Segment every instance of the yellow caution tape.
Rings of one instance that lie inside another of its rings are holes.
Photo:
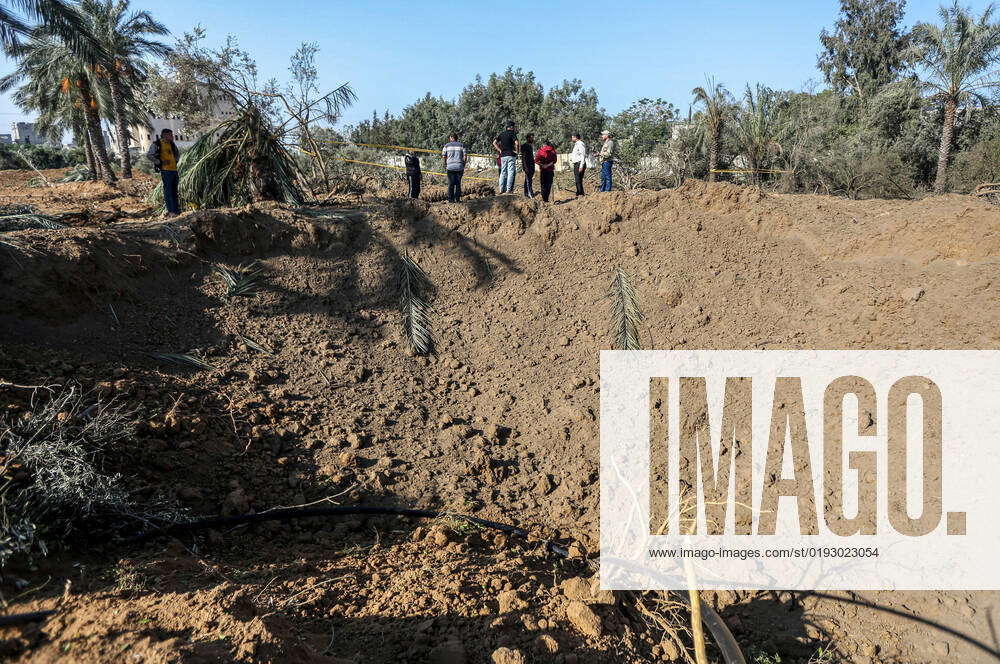
[[[400,170],[407,170],[403,167],[401,167],[387,164],[334,157],[330,157],[333,159],[346,162],[393,169]],[[472,176],[463,176],[463,180],[477,180],[491,182],[496,182],[496,180],[492,178],[484,178]],[[435,175],[447,177],[446,173],[430,171],[422,171],[422,174]]]
[[[441,152],[437,150],[419,148],[387,144],[379,144],[363,143],[348,141],[339,141],[325,140],[320,142],[331,144],[350,145],[381,149],[393,149],[420,152],[434,154],[440,154]],[[496,159],[498,155],[488,155],[472,153],[467,153],[468,156]]]
[[[792,171],[773,169],[760,169],[738,170],[714,169],[710,169],[709,172],[716,173],[787,173]]]

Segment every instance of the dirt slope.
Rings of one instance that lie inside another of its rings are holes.
[[[140,402],[149,416],[134,456],[121,462],[140,491],[165,491],[198,514],[236,513],[336,496],[336,502],[445,508],[529,526],[593,551],[598,538],[598,350],[610,347],[607,287],[617,265],[632,273],[647,320],[642,343],[653,348],[993,348],[1000,342],[996,280],[1000,211],[968,196],[943,196],[916,202],[851,201],[815,196],[770,196],[734,186],[691,182],[677,190],[602,194],[550,206],[514,197],[487,197],[456,205],[375,198],[360,208],[285,209],[278,206],[189,213],[171,222],[123,222],[103,227],[9,233],[0,252],[0,373],[20,382],[69,376]],[[580,562],[556,565],[539,551],[512,549],[490,535],[440,527],[411,539],[416,525],[389,518],[263,526],[134,550],[118,547],[98,552],[67,595],[51,587],[13,604],[11,611],[60,606],[59,619],[7,642],[24,659],[50,662],[71,651],[75,661],[106,661],[117,648],[140,661],[452,661],[459,643],[469,662],[486,661],[498,647],[516,648],[539,661],[642,661],[676,654],[638,614],[586,597],[603,623],[590,635],[566,615],[576,590],[558,585],[567,577],[591,575]],[[742,642],[794,661],[831,642],[847,662],[994,662],[996,593],[868,593],[849,602],[785,593],[722,593],[713,598]],[[406,251],[436,284],[432,321],[439,355],[429,361],[406,353],[396,309],[400,256]],[[212,263],[238,264],[255,258],[267,268],[267,290],[256,298],[227,301]],[[147,352],[196,352],[216,367],[200,374],[155,364]],[[255,352],[239,334],[275,349],[273,356]],[[25,395],[3,394],[12,409],[26,408]],[[955,630],[957,634],[904,617],[911,614]],[[63,579],[66,568],[54,559],[51,574]]]

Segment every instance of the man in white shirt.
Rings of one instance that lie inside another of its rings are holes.
[[[584,195],[583,182],[584,174],[587,166],[586,162],[587,148],[585,144],[578,133],[573,133],[572,138],[574,145],[570,157],[573,169],[576,187],[576,197]]]

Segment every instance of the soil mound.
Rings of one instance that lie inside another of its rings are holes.
[[[731,185],[690,182],[675,190],[606,193],[549,205],[515,196],[487,197],[453,204],[385,198],[354,207],[251,206],[235,210],[191,212],[168,222],[123,222],[106,227],[8,233],[0,250],[0,334],[7,344],[0,366],[17,383],[71,376],[141,406],[146,419],[134,457],[121,462],[138,487],[159,487],[198,514],[232,513],[325,500],[448,509],[533,527],[586,553],[598,543],[598,350],[610,347],[607,289],[618,266],[631,273],[646,319],[641,341],[646,348],[995,348],[1000,342],[997,268],[1000,214],[973,197],[947,196],[915,201],[848,201],[823,197],[771,195]],[[336,551],[367,546],[376,562],[425,590],[430,579],[413,572],[438,565],[420,556],[436,539],[408,540],[416,525],[372,519],[246,528],[196,541],[215,560],[225,560],[227,581],[243,589],[191,590],[160,584],[138,604],[164,635],[208,634],[213,627],[189,622],[208,611],[212,591],[237,597],[218,617],[221,633],[243,635],[227,643],[226,657],[307,659],[277,617],[294,617],[312,657],[355,657],[358,653],[326,646],[331,634],[387,633],[402,623],[412,637],[432,614],[434,628],[409,661],[425,661],[435,647],[458,640],[474,662],[490,647],[534,648],[533,641],[487,639],[478,650],[468,644],[479,634],[520,634],[526,618],[578,635],[565,606],[548,606],[561,579],[494,566],[507,546],[445,537],[444,548],[464,544],[483,569],[496,569],[530,607],[497,623],[496,590],[478,592],[472,571],[441,573],[436,582],[462,579],[429,606],[392,599],[402,592],[371,566],[371,593],[346,601],[361,586],[331,584],[342,597],[298,605],[300,587],[266,585],[275,574],[236,578],[234,572],[297,555],[323,567],[297,576],[338,577]],[[932,661],[939,644],[961,661],[984,661],[982,648],[887,614],[780,594],[732,593],[716,600],[741,637],[792,657],[805,657],[830,641],[846,657],[862,656],[873,642],[898,661]],[[402,255],[415,259],[434,284],[431,324],[438,354],[414,358],[403,340],[397,307]],[[601,641],[605,634],[641,633],[642,618],[600,609],[603,635],[582,641],[554,634],[563,655],[587,652],[576,661],[640,661],[669,654],[658,636],[620,647]],[[961,615],[965,630],[987,635],[988,593],[871,594],[871,601],[905,606],[943,624]],[[87,644],[103,655],[122,645],[123,602],[94,580],[64,619],[94,608]],[[265,268],[263,286],[254,298],[229,297],[215,267],[251,262]],[[150,357],[152,352],[191,353],[211,363],[210,371],[168,366]],[[389,640],[369,661],[388,661],[402,642]],[[280,605],[269,619],[262,600],[273,592]],[[25,394],[8,405],[15,411],[31,407]],[[456,593],[469,600],[460,610],[446,601]],[[44,628],[48,640],[75,623]],[[144,645],[155,662],[161,645]]]

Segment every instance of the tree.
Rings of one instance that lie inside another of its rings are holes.
[[[310,125],[314,122],[339,116],[341,109],[354,102],[355,94],[347,83],[323,94],[316,91],[311,59],[315,51],[308,43],[293,60],[292,75],[298,79],[288,87],[280,87],[275,79],[260,84],[255,60],[230,36],[219,51],[203,47],[204,31],[198,29],[181,38],[166,59],[162,70],[150,75],[157,111],[169,116],[180,118],[187,132],[206,131],[181,157],[179,188],[184,199],[201,207],[216,207],[268,200],[297,204],[303,200],[303,190],[308,186],[291,151],[297,141],[312,134]],[[220,122],[216,110],[227,109]]]
[[[722,142],[722,137],[726,116],[732,105],[732,100],[729,93],[722,84],[716,83],[714,79],[708,78],[706,87],[695,87],[692,91],[694,105],[700,104],[702,108],[701,118],[704,125],[708,146],[708,167],[709,171],[708,180],[713,183],[716,179],[716,172],[718,168]]]
[[[475,152],[493,153],[492,141],[505,127],[507,122],[512,121],[523,131],[537,131],[540,125],[541,111],[545,97],[544,87],[535,80],[534,74],[517,69],[509,68],[502,74],[491,74],[485,83],[478,76],[474,82],[463,89],[458,98],[457,105],[458,131],[466,137],[465,142]]]
[[[579,79],[564,81],[548,91],[541,109],[539,133],[546,139],[551,139],[556,146],[562,145],[568,148],[571,135],[577,133],[586,140],[595,141],[608,118],[603,109],[598,106],[598,96],[595,88],[585,88]]]
[[[634,102],[626,109],[609,120],[608,127],[614,137],[622,141],[629,141],[636,150],[646,155],[650,154],[655,145],[668,143],[672,135],[672,123],[677,119],[677,109],[670,103],[662,99],[652,99],[644,98]]]
[[[751,182],[760,183],[760,171],[768,166],[772,155],[781,151],[781,146],[778,140],[780,125],[777,106],[778,98],[776,92],[758,83],[755,91],[747,84],[742,105],[738,109],[734,126],[734,131],[741,155],[746,161],[747,168],[751,173]]]
[[[169,35],[167,28],[155,20],[147,11],[131,11],[128,0],[82,0],[80,7],[89,24],[90,30],[102,48],[101,72],[109,87],[112,113],[118,137],[119,155],[123,178],[132,178],[131,159],[128,147],[131,143],[129,115],[128,106],[148,77],[149,66],[145,60],[147,56],[164,57],[170,52],[169,47],[149,37]],[[138,124],[148,126],[148,114]]]
[[[79,49],[74,49],[58,36],[50,33],[47,29],[36,29],[28,41],[17,47],[18,65],[15,71],[0,79],[0,92],[6,92],[21,83],[14,100],[24,109],[52,113],[60,104],[59,94],[65,95],[68,102],[82,114],[97,166],[106,180],[114,183],[117,179],[111,167],[101,126],[100,109],[105,107],[106,102],[103,98],[101,53],[97,46],[81,55]]]
[[[664,170],[653,156],[657,146],[667,146],[671,141],[674,123],[677,117],[677,109],[670,103],[662,99],[643,98],[632,103],[629,108],[622,111],[608,121],[607,127],[618,144],[618,156],[614,165],[619,180],[625,189],[633,189],[663,180]]]
[[[21,38],[29,34],[33,29],[29,21],[37,21],[43,24],[52,32],[63,36],[71,47],[79,53],[93,47],[94,41],[86,30],[84,22],[73,4],[62,0],[0,0],[0,44],[8,55],[14,56],[21,43]],[[21,12],[20,16],[13,10],[16,6]]]
[[[317,43],[303,42],[291,58],[289,70],[292,76],[285,95],[277,95],[284,104],[287,112],[297,123],[298,139],[308,145],[315,161],[313,167],[318,166],[324,186],[324,191],[329,191],[330,185],[328,168],[320,145],[313,135],[314,124],[322,123],[331,126],[339,119],[343,107],[353,102],[356,97],[350,88],[340,88],[341,93],[321,96],[318,84],[318,70],[315,63],[315,57],[319,50]]]
[[[942,26],[920,23],[913,29],[914,49],[924,73],[921,79],[923,86],[932,92],[931,98],[943,105],[943,118],[934,188],[939,194],[945,190],[948,161],[953,142],[958,106],[964,104],[968,113],[977,103],[984,106],[988,103],[982,92],[987,89],[1000,87],[1000,78],[994,66],[1000,58],[1000,23],[992,22],[993,5],[988,5],[977,21],[967,9],[958,5],[957,0],[949,7],[942,6],[939,11]]]
[[[514,121],[522,133],[531,132],[543,139],[551,139],[556,144],[568,141],[571,134],[578,131],[586,138],[596,138],[607,118],[598,105],[597,93],[591,88],[584,88],[579,80],[567,81],[546,91],[530,72],[509,68],[502,74],[492,74],[485,82],[479,76],[461,91],[456,101],[426,95],[396,116],[387,112],[381,117],[376,114],[352,127],[349,133],[353,141],[371,143],[392,143],[437,150],[451,131],[457,132],[470,151],[492,153],[492,141],[507,121]]]
[[[896,80],[905,67],[908,36],[899,26],[904,16],[905,0],[841,0],[840,16],[832,34],[824,29],[819,36],[823,48],[818,57],[818,66],[828,83],[839,93],[849,90],[864,99],[881,87]]]

